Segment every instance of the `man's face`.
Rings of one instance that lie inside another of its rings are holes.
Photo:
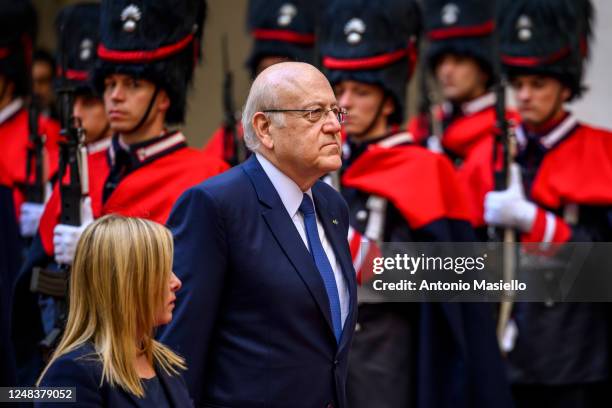
[[[90,143],[103,138],[106,134],[109,124],[106,114],[103,101],[99,98],[91,95],[77,95],[74,102],[73,112],[74,116],[80,119],[82,127],[84,128],[86,138],[85,143]]]
[[[563,109],[563,103],[568,100],[571,94],[570,90],[566,87],[558,80],[552,77],[536,75],[521,75],[512,79],[511,84],[515,97],[518,112],[520,113],[522,119],[526,124],[534,126],[544,125],[548,120],[553,118],[559,111]]]
[[[464,102],[469,101],[484,94],[486,90],[486,84],[488,80],[488,75],[482,69],[476,60],[470,57],[451,54],[446,54],[439,59],[435,67],[435,74],[443,95],[445,99],[455,102]]]
[[[318,120],[310,120],[307,112],[289,112],[284,114],[284,126],[277,126],[273,120],[269,130],[273,145],[273,153],[277,162],[284,166],[292,167],[293,171],[300,174],[319,177],[325,174],[338,169],[341,165],[341,151],[340,124],[333,112],[327,112]],[[321,73],[307,71],[296,80],[284,87],[278,91],[278,109],[322,109],[326,111],[332,108],[338,108],[338,104],[329,83]]]
[[[147,80],[135,78],[125,74],[111,74],[105,78],[103,99],[106,112],[111,128],[114,132],[123,133],[128,132],[136,127],[141,120],[147,109],[155,91],[155,85],[151,82]],[[158,96],[154,102],[149,117],[153,117],[160,108],[160,97],[163,91],[160,91]]]
[[[32,92],[39,97],[42,104],[46,106],[52,103],[53,99],[53,92],[52,83],[53,77],[52,66],[45,61],[34,61],[32,68]]]
[[[381,107],[385,97],[384,92],[381,87],[374,85],[350,80],[340,82],[333,88],[337,99],[340,106],[348,111],[348,115],[344,123],[344,128],[347,134],[352,135],[361,135],[368,127],[372,127],[376,114],[378,113],[382,114]]]

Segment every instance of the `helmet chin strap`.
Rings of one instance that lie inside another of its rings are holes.
[[[563,106],[564,102],[562,99],[562,95],[563,89],[560,89],[557,95],[556,100],[553,107],[538,127],[544,127],[550,123],[550,122]]]
[[[153,105],[158,95],[159,91],[159,87],[155,84],[155,89],[146,110],[144,114],[138,123],[138,124],[128,131],[127,133],[133,133],[135,132],[142,127],[149,115],[153,107]]]
[[[374,116],[373,118],[365,129],[365,130],[359,133],[351,135],[356,139],[360,139],[367,135],[375,126],[381,114],[384,107],[384,105],[387,99],[387,95],[385,94],[378,106]]]

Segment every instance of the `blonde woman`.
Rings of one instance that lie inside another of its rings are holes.
[[[58,387],[76,387],[77,406],[96,407],[100,406],[123,407],[178,407],[193,406],[180,372],[186,368],[184,360],[162,344],[154,340],[154,327],[171,322],[176,291],[181,287],[181,283],[172,271],[173,245],[171,233],[164,227],[148,220],[111,215],[100,218],[85,230],[78,243],[71,275],[68,319],[64,336],[36,385]]]

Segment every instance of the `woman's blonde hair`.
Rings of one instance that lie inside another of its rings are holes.
[[[135,356],[140,352],[145,354],[147,359],[170,375],[174,375],[186,367],[183,359],[153,338],[156,314],[163,305],[172,269],[173,243],[170,231],[160,224],[143,219],[109,215],[99,219],[86,228],[78,242],[70,279],[69,312],[64,334],[50,361],[38,380],[40,382],[49,366],[61,356],[88,342],[92,343],[103,368],[101,381],[106,381],[112,386],[118,386],[139,397],[144,397],[143,386],[134,365]]]

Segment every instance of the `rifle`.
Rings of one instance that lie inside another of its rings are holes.
[[[227,35],[223,35],[222,40],[222,69],[224,74],[223,87],[223,109],[224,115],[223,128],[224,160],[232,166],[242,163],[247,157],[246,147],[243,141],[239,136],[238,131],[235,105],[233,97],[233,74],[229,67],[229,59]]]
[[[441,145],[440,138],[443,132],[442,130],[440,121],[432,110],[432,104],[431,93],[428,80],[428,70],[424,48],[421,44],[421,54],[419,57],[419,90],[420,94],[418,112],[419,128],[426,128],[427,139],[424,144],[436,151],[441,149]],[[432,138],[436,140],[428,140]]]
[[[500,75],[499,79],[496,85],[496,138],[493,148],[494,187],[497,192],[508,188],[510,172],[510,165],[513,161],[514,139],[510,131],[509,125],[506,117],[505,92],[505,79]],[[514,244],[516,240],[515,233],[512,228],[504,228],[501,234],[493,228],[489,227],[489,234],[490,240],[499,241],[503,241],[502,256],[503,268],[502,273],[503,280],[507,282],[511,281],[515,277],[516,259],[517,255],[515,249]],[[497,330],[498,343],[502,345],[503,334],[511,315],[513,305],[514,291],[506,291],[505,296],[507,300],[501,301],[499,312]]]
[[[45,202],[45,183],[43,165],[44,167],[44,138],[39,134],[38,121],[40,113],[40,102],[34,94],[31,99],[28,112],[29,138],[31,145],[27,150],[26,169],[26,176],[24,186],[25,200],[29,202],[41,204]],[[33,170],[34,174],[34,181],[30,182]]]
[[[81,226],[81,210],[83,201],[88,194],[87,151],[84,143],[85,135],[78,119],[73,116],[74,96],[74,87],[70,86],[65,76],[67,64],[66,65],[65,47],[60,47],[62,54],[62,86],[58,89],[61,127],[60,135],[64,138],[59,144],[60,155],[59,160],[58,180],[61,202],[60,224],[76,226]],[[56,313],[54,327],[40,343],[44,355],[48,357],[56,345],[64,329],[67,313],[68,284],[70,271],[69,265],[60,265],[58,270],[53,270],[42,268],[34,268],[31,283],[31,290],[54,298],[56,305]]]

